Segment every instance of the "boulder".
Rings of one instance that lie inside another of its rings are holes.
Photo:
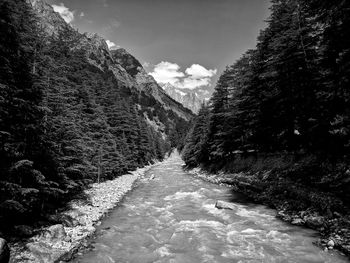
[[[294,218],[291,222],[291,224],[299,226],[301,226],[305,224],[304,220],[303,220],[300,218]]]
[[[328,247],[334,247],[335,243],[333,240],[329,240],[327,244]]]
[[[45,242],[35,242],[31,243],[28,243],[26,246],[28,249],[32,254],[38,261],[38,262],[47,263],[57,262],[60,258],[63,255],[69,251],[66,251],[66,250],[58,248],[54,248]]]
[[[56,224],[58,225],[49,226],[51,227],[47,228],[43,234],[43,236],[44,238],[49,240],[52,242],[56,242],[64,240],[66,237],[66,232],[63,225],[61,224]]]
[[[47,217],[48,221],[55,224],[60,224],[60,223],[67,227],[74,227],[80,224],[79,223],[75,218],[74,219],[71,215],[67,214],[57,214],[55,215],[51,215]]]
[[[237,208],[235,204],[224,201],[218,200],[215,205],[216,208],[221,209],[225,209],[236,210]]]
[[[323,217],[319,216],[313,216],[312,215],[304,217],[304,220],[307,226],[309,226],[311,228],[316,229],[322,227],[324,223],[324,221]]]
[[[284,221],[290,222],[292,221],[292,217],[289,215],[283,210],[279,211],[278,210],[276,217]]]
[[[8,263],[10,258],[10,250],[6,240],[2,238],[0,238],[0,263]]]

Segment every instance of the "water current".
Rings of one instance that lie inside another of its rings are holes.
[[[179,156],[175,155],[151,169],[137,185],[110,214],[97,229],[95,237],[90,240],[91,248],[75,258],[72,262],[86,262],[97,263],[110,262],[134,263],[155,262],[159,263],[164,262],[192,263],[201,262],[225,262],[229,263],[240,262],[297,262],[314,263],[324,262],[335,263],[348,261],[336,251],[326,252],[312,243],[318,238],[317,233],[309,229],[290,225],[275,218],[276,211],[264,206],[250,203],[226,186],[216,185],[191,176],[182,169],[183,163]],[[215,209],[216,200],[221,200],[234,202],[235,206],[234,210]]]

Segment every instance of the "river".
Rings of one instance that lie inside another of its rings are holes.
[[[201,262],[225,262],[229,263],[238,262],[304,262],[327,262],[332,263],[349,261],[336,251],[326,252],[312,244],[318,237],[315,231],[300,227],[290,225],[275,218],[275,211],[264,206],[254,204],[244,201],[241,196],[231,191],[228,187],[212,184],[191,176],[182,169],[183,162],[178,155],[173,155],[171,158],[151,169],[144,179],[139,180],[137,187],[127,195],[117,208],[112,211],[97,228],[96,236],[89,241],[91,248],[75,258],[72,262],[89,262],[93,263],[114,262],[129,263],[162,262],[194,263]],[[236,205],[236,210],[221,210],[214,207],[217,200],[233,201]]]

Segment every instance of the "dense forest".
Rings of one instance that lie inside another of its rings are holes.
[[[185,134],[187,121],[168,110],[163,109],[155,99],[141,91],[127,87],[115,77],[110,70],[103,70],[91,64],[85,50],[77,48],[83,35],[69,27],[61,27],[55,34],[48,34],[37,16],[28,2],[24,0],[0,0],[0,174],[0,232],[23,235],[31,234],[26,225],[48,221],[49,212],[54,212],[79,193],[90,183],[111,179],[158,160],[162,160],[167,152],[178,143]],[[162,125],[162,129],[157,129],[149,123],[153,120]]]
[[[248,50],[239,60],[225,70],[218,81],[213,95],[208,105],[204,105],[196,118],[186,141],[183,157],[188,167],[200,166],[211,171],[225,170],[230,172],[274,170],[277,177],[270,177],[287,183],[280,192],[284,193],[289,192],[293,183],[299,183],[334,193],[349,200],[349,195],[350,113],[350,2],[339,0],[334,1],[318,0],[272,0],[271,11],[266,28],[260,32],[255,49]],[[327,209],[327,204],[322,205]]]

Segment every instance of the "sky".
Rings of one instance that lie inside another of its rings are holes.
[[[104,37],[111,48],[123,47],[140,61],[148,72],[160,83],[170,83],[179,88],[192,90],[199,89],[211,90],[225,67],[232,64],[247,50],[255,47],[259,31],[267,26],[264,21],[269,17],[269,0],[46,0],[64,19],[81,32],[94,32]]]

